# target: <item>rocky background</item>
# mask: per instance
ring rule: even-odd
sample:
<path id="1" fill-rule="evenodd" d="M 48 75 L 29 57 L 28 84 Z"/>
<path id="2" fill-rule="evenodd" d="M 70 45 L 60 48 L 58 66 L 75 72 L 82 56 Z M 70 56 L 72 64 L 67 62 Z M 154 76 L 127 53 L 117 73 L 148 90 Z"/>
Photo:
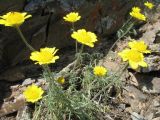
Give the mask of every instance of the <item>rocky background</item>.
<path id="1" fill-rule="evenodd" d="M 28 19 L 21 27 L 22 30 L 29 43 L 37 49 L 47 46 L 52 47 L 54 46 L 60 49 L 60 58 L 62 58 L 58 64 L 62 70 L 66 61 L 70 62 L 74 60 L 74 41 L 70 38 L 71 30 L 71 25 L 63 21 L 63 16 L 72 11 L 78 11 L 83 18 L 76 24 L 75 28 L 85 28 L 94 32 L 98 35 L 100 41 L 95 49 L 99 50 L 105 53 L 117 37 L 115 34 L 127 20 L 130 9 L 136 4 L 140 5 L 143 4 L 142 0 L 4 0 L 0 0 L 0 16 L 10 11 L 25 11 L 32 14 L 32 18 Z M 147 69 L 142 69 L 137 72 L 130 70 L 128 70 L 122 78 L 124 85 L 122 89 L 121 98 L 115 99 L 115 96 L 111 96 L 111 102 L 109 105 L 111 112 L 106 114 L 104 119 L 113 120 L 112 118 L 120 120 L 160 120 L 160 96 L 159 98 L 160 90 L 160 62 L 159 64 L 160 56 L 159 54 L 160 50 L 160 32 L 160 16 L 158 12 L 152 22 L 149 22 L 137 29 L 138 34 L 137 39 L 144 39 L 147 44 L 149 44 L 149 48 L 154 52 L 145 58 L 149 66 Z M 37 79 L 31 78 L 28 74 L 33 76 L 39 72 L 39 66 L 33 65 L 29 59 L 30 52 L 23 43 L 15 29 L 8 27 L 0 26 L 0 117 L 18 111 L 17 113 L 10 116 L 0 118 L 0 120 L 6 120 L 10 118 L 10 120 L 16 119 L 15 116 L 19 119 L 16 120 L 22 120 L 21 113 L 27 109 L 24 100 L 21 96 L 21 93 L 26 85 L 36 82 L 39 85 L 43 85 L 45 81 L 42 79 Z M 115 58 L 111 59 L 104 57 L 101 64 L 105 66 L 112 71 L 116 71 L 120 64 L 119 59 Z M 123 49 L 130 38 L 126 38 L 119 42 L 113 54 Z M 113 86 L 112 90 L 117 92 Z"/>
<path id="2" fill-rule="evenodd" d="M 5 2 L 2 0 L 0 2 L 0 16 L 10 11 L 24 11 L 30 13 L 33 17 L 27 20 L 21 27 L 22 30 L 29 43 L 33 46 L 38 50 L 41 47 L 46 47 L 44 46 L 52 47 L 54 46 L 60 49 L 68 47 L 73 45 L 73 41 L 72 41 L 70 36 L 71 30 L 71 25 L 63 21 L 62 17 L 68 13 L 68 12 L 73 11 L 78 11 L 82 16 L 82 20 L 76 24 L 76 28 L 85 28 L 94 32 L 98 34 L 99 37 L 110 35 L 116 32 L 122 25 L 124 23 L 127 16 L 126 15 L 130 9 L 138 0 L 93 0 L 51 0 L 5 0 Z M 0 26 L 0 73 L 2 74 L 7 70 L 14 67 L 14 66 L 23 64 L 28 59 L 30 52 L 23 43 L 20 38 L 17 32 L 14 28 L 8 27 Z M 0 80 L 6 79 L 4 75 L 0 75 Z"/>

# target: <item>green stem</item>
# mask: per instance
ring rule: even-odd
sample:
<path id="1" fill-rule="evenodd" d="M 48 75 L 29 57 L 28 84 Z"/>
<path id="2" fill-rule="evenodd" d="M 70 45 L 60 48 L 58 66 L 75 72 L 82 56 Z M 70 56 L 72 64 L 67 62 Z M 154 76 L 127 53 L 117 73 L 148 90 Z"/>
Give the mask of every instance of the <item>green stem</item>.
<path id="1" fill-rule="evenodd" d="M 115 81 L 113 82 L 111 82 L 106 86 L 100 90 L 99 91 L 92 99 L 93 102 L 102 92 L 103 92 L 110 86 L 114 84 L 115 82 L 116 81 L 119 80 L 122 76 L 125 71 L 128 67 L 128 63 L 127 63 L 122 67 L 124 68 L 120 68 L 119 72 L 120 70 L 119 74 L 118 71 L 114 74 L 111 76 L 116 78 L 114 79 Z M 117 75 L 118 73 L 118 77 L 116 77 Z"/>
<path id="2" fill-rule="evenodd" d="M 117 43 L 117 42 L 121 40 L 121 38 L 122 38 L 131 30 L 134 25 L 134 21 L 130 27 L 128 27 L 128 28 L 123 34 L 123 35 L 118 38 L 111 47 L 108 51 L 109 51 L 107 55 L 109 54 L 109 53 L 114 47 Z M 132 20 L 132 16 L 131 19 L 130 17 L 122 27 L 127 26 L 125 25 L 129 25 L 127 24 Z"/>
<path id="3" fill-rule="evenodd" d="M 77 58 L 73 68 L 73 72 L 78 64 L 79 64 L 80 60 L 84 47 L 83 43 L 80 50 L 80 51 Z"/>
<path id="4" fill-rule="evenodd" d="M 75 41 L 75 45 L 76 53 L 78 53 L 78 45 L 77 41 Z M 75 31 L 75 27 L 73 22 L 72 24 L 72 28 L 73 32 Z"/>
<path id="5" fill-rule="evenodd" d="M 22 40 L 25 44 L 31 51 L 35 51 L 35 49 L 28 43 L 23 34 L 19 27 L 17 25 L 16 29 L 18 32 Z"/>
<path id="6" fill-rule="evenodd" d="M 49 83 L 48 94 L 48 101 L 47 105 L 48 103 L 48 108 L 51 110 L 52 110 L 54 106 L 51 104 L 49 103 L 53 100 L 56 100 L 57 101 L 68 108 L 70 108 L 73 112 L 74 110 L 71 105 L 70 100 L 68 100 L 68 99 L 64 93 L 64 91 L 58 86 L 59 85 L 55 83 L 55 80 L 53 74 L 50 69 L 48 65 L 43 65 L 43 68 L 46 73 L 47 76 L 45 76 Z M 57 118 L 53 118 L 58 120 L 59 115 L 58 115 L 52 111 L 51 111 L 50 111 L 53 116 Z"/>

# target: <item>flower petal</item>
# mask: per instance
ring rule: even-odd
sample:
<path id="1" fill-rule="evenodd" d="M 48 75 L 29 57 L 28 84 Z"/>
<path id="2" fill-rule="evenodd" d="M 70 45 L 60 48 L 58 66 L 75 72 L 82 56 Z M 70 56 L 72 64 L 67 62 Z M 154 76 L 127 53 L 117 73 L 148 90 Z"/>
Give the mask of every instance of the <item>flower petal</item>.
<path id="1" fill-rule="evenodd" d="M 129 64 L 132 69 L 137 69 L 138 67 L 138 63 L 131 61 L 129 61 Z"/>

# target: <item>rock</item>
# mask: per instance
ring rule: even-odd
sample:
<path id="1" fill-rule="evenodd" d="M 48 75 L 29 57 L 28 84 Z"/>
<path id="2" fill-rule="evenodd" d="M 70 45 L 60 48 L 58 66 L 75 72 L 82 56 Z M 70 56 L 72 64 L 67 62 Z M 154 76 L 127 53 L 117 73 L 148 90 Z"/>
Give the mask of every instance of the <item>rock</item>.
<path id="1" fill-rule="evenodd" d="M 25 78 L 24 72 L 22 71 L 20 70 L 22 69 L 17 68 L 19 69 L 16 68 L 12 68 L 14 69 L 9 69 L 4 72 L 0 74 L 0 80 L 13 81 L 11 82 L 21 80 Z"/>
<path id="2" fill-rule="evenodd" d="M 56 0 L 29 0 L 27 4 L 25 6 L 24 10 L 28 12 L 33 12 L 31 13 L 39 12 L 37 10 L 45 8 L 48 3 L 55 1 Z"/>
<path id="3" fill-rule="evenodd" d="M 158 32 L 157 31 L 156 36 L 154 43 L 160 43 L 160 32 Z"/>
<path id="4" fill-rule="evenodd" d="M 155 43 L 153 44 L 151 44 L 148 46 L 149 48 L 152 52 L 153 53 L 159 54 L 160 50 L 160 44 L 158 42 L 157 44 Z"/>
<path id="5" fill-rule="evenodd" d="M 145 68 L 141 68 L 140 71 L 141 72 L 146 73 L 155 71 L 159 71 L 160 69 L 160 56 L 156 55 L 150 55 L 146 57 L 145 58 L 145 62 L 149 65 Z"/>
<path id="6" fill-rule="evenodd" d="M 11 113 L 13 113 L 17 111 L 19 111 L 17 117 L 17 119 L 21 117 L 28 117 L 27 114 L 28 116 L 30 112 L 28 112 L 25 114 L 26 111 L 24 110 L 27 110 L 25 106 L 27 105 L 26 101 L 24 97 L 24 95 L 22 95 L 22 93 L 30 83 L 26 83 L 28 84 L 18 85 L 20 84 L 16 85 L 10 85 L 9 89 L 8 87 L 7 89 L 6 86 L 3 88 L 1 85 L 0 89 L 1 88 L 9 90 L 10 90 L 10 94 L 3 96 L 4 98 L 3 97 L 3 102 L 1 103 L 0 112 L 0 117 L 7 115 Z M 43 80 L 42 78 L 37 80 L 31 80 L 37 85 L 41 87 L 43 88 L 41 89 L 46 88 L 43 90 L 47 90 L 48 89 L 48 85 L 45 80 Z M 6 93 L 6 91 L 2 90 L 0 91 L 2 91 Z M 2 97 L 1 93 L 0 96 L 1 97 Z M 5 84 L 4 83 L 3 87 L 5 85 Z"/>
<path id="7" fill-rule="evenodd" d="M 36 65 L 25 65 L 23 66 L 18 66 L 12 67 L 7 70 L 3 71 L 0 75 L 0 81 L 4 80 L 5 81 L 13 82 L 20 81 L 26 78 L 31 77 L 37 76 L 39 74 L 37 69 L 41 68 L 40 67 Z"/>
<path id="8" fill-rule="evenodd" d="M 5 13 L 7 11 L 16 11 L 14 10 L 18 11 L 21 11 L 23 8 L 25 1 L 26 0 L 19 0 L 21 1 L 17 0 L 13 0 L 11 1 L 9 0 L 5 0 L 5 3 L 4 1 L 0 1 L 0 6 L 1 10 L 0 8 L 0 14 Z"/>
<path id="9" fill-rule="evenodd" d="M 32 18 L 28 19 L 21 27 L 22 31 L 30 44 L 36 48 L 37 50 L 41 47 L 52 47 L 54 46 L 60 49 L 74 44 L 74 40 L 72 40 L 70 36 L 72 32 L 71 29 L 71 24 L 64 22 L 63 17 L 65 15 L 70 11 L 74 10 L 79 12 L 82 17 L 82 19 L 75 24 L 76 29 L 82 28 L 86 28 L 86 29 L 97 33 L 98 36 L 102 36 L 109 35 L 114 33 L 122 26 L 125 21 L 126 14 L 128 14 L 128 10 L 139 0 L 133 2 L 129 2 L 126 0 L 114 0 L 100 1 L 80 0 L 82 1 L 74 0 L 30 0 L 26 5 L 24 0 L 19 1 L 15 0 L 11 1 L 8 0 L 4 2 L 0 1 L 0 6 L 3 13 L 1 11 L 1 15 L 9 11 L 23 11 L 23 7 L 28 11 L 32 12 Z M 3 61 L 0 69 L 2 70 L 5 67 L 9 68 L 23 62 L 29 58 L 30 52 L 23 43 L 17 33 L 15 29 L 8 27 L 1 27 L 0 32 L 0 38 L 1 48 L 0 61 Z M 34 9 L 34 6 L 38 6 L 38 8 Z"/>
<path id="10" fill-rule="evenodd" d="M 151 119 L 154 120 L 160 120 L 160 117 L 156 117 L 158 118 Z"/>
<path id="11" fill-rule="evenodd" d="M 139 72 L 143 72 L 146 73 L 155 71 L 159 71 L 160 69 L 160 44 L 159 43 L 155 44 L 154 43 L 150 43 L 148 47 L 148 49 L 152 50 L 151 51 L 151 54 L 145 56 L 145 60 L 148 65 L 149 66 L 145 68 L 141 68 Z"/>
<path id="12" fill-rule="evenodd" d="M 143 33 L 141 39 L 145 41 L 145 43 L 150 44 L 151 44 L 155 42 L 156 34 L 159 33 L 160 29 L 160 28 L 156 26 L 160 26 L 160 21 L 158 20 L 153 23 L 151 23 L 149 22 L 142 27 L 140 28 L 140 32 L 142 32 Z M 159 14 L 155 14 L 154 16 L 159 17 L 160 15 Z"/>
<path id="13" fill-rule="evenodd" d="M 0 117 L 14 112 L 20 109 L 25 106 L 25 100 L 23 96 L 21 95 L 19 96 L 13 101 L 11 101 L 3 103 L 0 109 Z"/>
<path id="14" fill-rule="evenodd" d="M 157 99 L 159 98 L 153 100 L 153 106 L 156 107 L 160 107 L 160 101 Z"/>
<path id="15" fill-rule="evenodd" d="M 120 67 L 123 67 L 121 66 L 120 66 L 120 62 L 116 61 L 117 57 L 117 54 L 113 52 L 112 52 L 107 56 L 106 56 L 101 60 L 99 61 L 99 65 L 101 65 L 107 68 L 109 72 L 113 73 L 120 69 Z"/>
<path id="16" fill-rule="evenodd" d="M 32 117 L 31 112 L 30 108 L 27 106 L 25 106 L 20 109 L 18 111 L 16 118 L 16 120 L 31 120 L 31 115 Z"/>
<path id="17" fill-rule="evenodd" d="M 139 86 L 139 82 L 137 80 L 135 76 L 132 72 L 129 72 L 129 78 L 130 78 L 129 82 L 130 84 L 135 86 L 138 87 Z"/>
<path id="18" fill-rule="evenodd" d="M 144 115 L 146 120 L 151 120 L 155 119 L 156 120 L 160 120 L 158 119 L 160 115 L 160 97 L 159 96 L 154 98 L 151 97 L 148 103 L 147 102 L 148 105 L 146 106 L 148 106 L 146 110 L 146 111 L 143 112 L 143 116 Z"/>
<path id="19" fill-rule="evenodd" d="M 130 114 L 132 115 L 131 116 L 132 120 L 145 120 L 144 117 L 135 112 L 134 112 Z"/>
<path id="20" fill-rule="evenodd" d="M 25 86 L 31 84 L 35 82 L 36 81 L 30 78 L 26 79 L 25 79 L 22 84 L 22 86 Z"/>
<path id="21" fill-rule="evenodd" d="M 127 86 L 123 88 L 123 94 L 122 94 L 124 98 L 125 103 L 129 104 L 131 106 L 131 110 L 130 113 L 131 111 L 134 112 L 139 113 L 141 110 L 142 109 L 145 107 L 145 101 L 147 100 L 147 96 L 141 92 L 141 91 L 136 88 L 132 86 Z"/>
<path id="22" fill-rule="evenodd" d="M 139 73 L 134 75 L 135 76 L 134 81 L 136 80 L 138 84 L 138 87 L 142 88 L 140 89 L 147 93 L 151 94 L 155 94 L 158 93 L 159 95 L 160 91 L 160 86 L 159 88 L 160 84 L 160 77 L 158 76 L 156 77 L 150 73 L 151 74 L 141 74 Z"/>

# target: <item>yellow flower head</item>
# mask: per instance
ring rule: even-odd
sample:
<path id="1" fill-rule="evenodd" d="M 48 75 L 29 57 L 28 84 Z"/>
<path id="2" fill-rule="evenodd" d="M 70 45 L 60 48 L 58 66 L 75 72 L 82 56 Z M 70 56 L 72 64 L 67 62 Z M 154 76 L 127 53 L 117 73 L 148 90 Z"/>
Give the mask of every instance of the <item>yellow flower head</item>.
<path id="1" fill-rule="evenodd" d="M 79 20 L 80 20 L 81 16 L 80 17 L 78 12 L 72 12 L 68 14 L 64 17 L 63 18 L 64 20 L 69 22 L 73 23 Z"/>
<path id="2" fill-rule="evenodd" d="M 136 13 L 140 13 L 141 11 L 142 10 L 138 7 L 133 7 L 132 10 L 132 12 Z"/>
<path id="3" fill-rule="evenodd" d="M 7 26 L 16 27 L 21 25 L 21 23 L 22 25 L 25 20 L 26 19 L 31 17 L 31 15 L 27 15 L 27 13 L 25 12 L 22 13 L 18 12 L 8 12 L 6 15 L 0 16 L 0 24 Z"/>
<path id="4" fill-rule="evenodd" d="M 121 56 L 123 61 L 128 61 L 131 68 L 133 69 L 137 69 L 139 67 L 137 66 L 147 67 L 147 63 L 144 61 L 144 57 L 143 54 L 135 50 L 130 49 L 127 49 L 123 50 L 123 51 L 119 53 L 118 52 L 119 56 Z"/>
<path id="5" fill-rule="evenodd" d="M 57 81 L 59 84 L 64 84 L 65 82 L 65 80 L 63 76 L 62 76 L 58 78 Z"/>
<path id="6" fill-rule="evenodd" d="M 133 7 L 131 12 L 130 13 L 131 16 L 139 20 L 146 21 L 146 16 L 139 12 L 142 10 L 138 7 Z"/>
<path id="7" fill-rule="evenodd" d="M 146 1 L 148 2 L 145 2 L 144 4 L 147 8 L 152 9 L 154 6 L 154 4 L 150 2 Z"/>
<path id="8" fill-rule="evenodd" d="M 107 69 L 102 66 L 95 66 L 93 70 L 95 75 L 101 77 L 106 75 L 107 71 Z"/>
<path id="9" fill-rule="evenodd" d="M 23 93 L 24 96 L 27 102 L 31 102 L 34 103 L 41 99 L 44 92 L 41 87 L 35 86 L 37 85 L 31 84 L 33 85 L 28 86 Z"/>
<path id="10" fill-rule="evenodd" d="M 76 32 L 73 32 L 71 36 L 71 37 L 75 39 L 80 43 L 86 45 L 90 47 L 94 47 L 94 44 L 97 40 L 97 36 L 93 33 L 89 31 L 87 32 L 85 29 L 81 29 Z"/>
<path id="11" fill-rule="evenodd" d="M 59 56 L 55 56 L 55 55 L 58 50 L 59 49 L 54 48 L 56 47 L 52 48 L 49 48 L 45 47 L 47 48 L 41 48 L 39 53 L 39 51 L 35 51 L 31 53 L 30 59 L 34 61 L 38 61 L 36 63 L 37 65 L 37 63 L 41 65 L 43 64 L 46 64 L 55 63 L 55 60 L 59 59 Z"/>
<path id="12" fill-rule="evenodd" d="M 151 51 L 149 50 L 147 50 L 147 46 L 144 41 L 136 41 L 134 40 L 128 43 L 130 48 L 139 52 L 144 53 L 151 53 Z"/>

